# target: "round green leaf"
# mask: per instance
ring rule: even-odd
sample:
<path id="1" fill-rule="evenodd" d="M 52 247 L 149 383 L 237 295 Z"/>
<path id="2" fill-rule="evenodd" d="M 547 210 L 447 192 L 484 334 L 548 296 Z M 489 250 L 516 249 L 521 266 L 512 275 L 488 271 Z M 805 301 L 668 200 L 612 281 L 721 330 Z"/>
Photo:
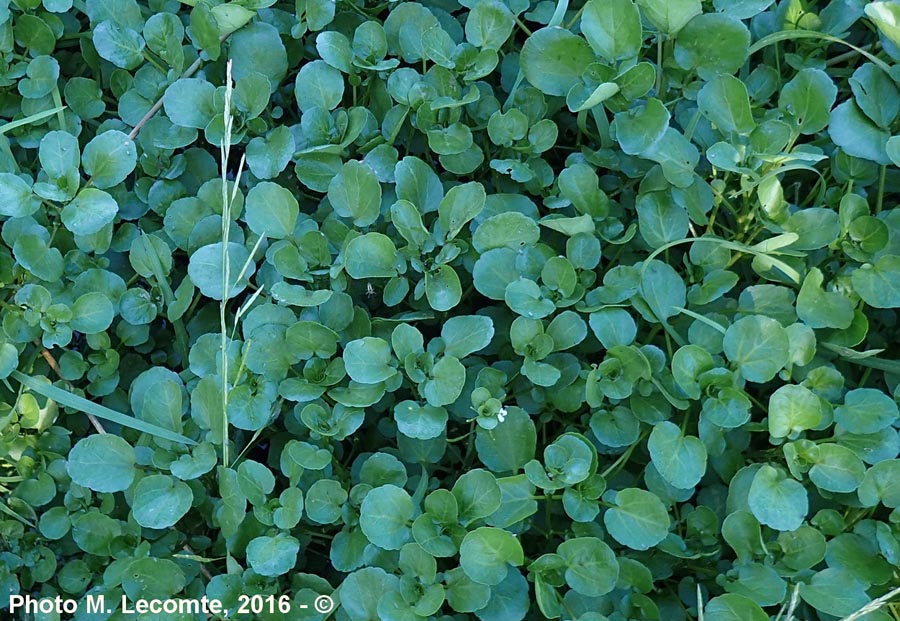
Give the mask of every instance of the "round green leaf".
<path id="1" fill-rule="evenodd" d="M 866 471 L 863 482 L 858 489 L 858 495 L 861 503 L 868 507 L 874 506 L 881 502 L 887 507 L 892 508 L 900 507 L 900 459 L 891 458 L 877 463 Z"/>
<path id="2" fill-rule="evenodd" d="M 520 543 L 509 531 L 490 527 L 480 527 L 466 534 L 460 546 L 460 565 L 468 577 L 476 583 L 492 586 L 501 583 L 507 576 L 509 565 L 518 566 L 524 564 L 524 554 Z"/>
<path id="3" fill-rule="evenodd" d="M 471 354 L 480 351 L 489 345 L 494 335 L 494 326 L 491 317 L 476 315 L 458 316 L 448 318 L 441 328 L 441 337 L 444 343 L 444 350 L 446 354 L 462 359 Z"/>
<path id="4" fill-rule="evenodd" d="M 836 617 L 843 617 L 851 615 L 869 603 L 871 599 L 866 592 L 865 585 L 850 573 L 840 568 L 829 567 L 820 571 L 814 575 L 809 583 L 801 583 L 799 587 L 799 593 L 804 602 L 823 613 Z"/>
<path id="5" fill-rule="evenodd" d="M 135 168 L 137 161 L 137 151 L 134 143 L 125 133 L 115 130 L 110 130 L 96 136 L 85 146 L 82 156 L 82 163 L 85 173 L 91 177 L 91 181 L 96 188 L 105 189 L 121 183 Z"/>
<path id="6" fill-rule="evenodd" d="M 642 42 L 642 30 L 639 10 L 631 0 L 589 0 L 582 14 L 581 29 L 591 47 L 600 56 L 608 61 L 615 61 L 633 58 L 639 53 Z"/>
<path id="7" fill-rule="evenodd" d="M 724 336 L 723 345 L 725 355 L 736 365 L 738 370 L 744 378 L 751 382 L 761 383 L 769 381 L 786 365 L 790 358 L 789 341 L 786 330 L 775 320 L 768 316 L 755 315 L 741 318 L 729 326 Z"/>
<path id="8" fill-rule="evenodd" d="M 845 396 L 844 404 L 835 408 L 834 413 L 835 422 L 850 433 L 861 434 L 874 434 L 890 426 L 897 420 L 900 413 L 896 401 L 880 390 L 868 388 L 860 388 L 849 391 Z"/>
<path id="9" fill-rule="evenodd" d="M 646 550 L 660 543 L 668 534 L 670 519 L 664 504 L 657 496 L 648 491 L 636 488 L 628 488 L 616 492 L 614 500 L 615 507 L 608 509 L 602 518 L 610 535 L 621 544 L 636 550 Z"/>
<path id="10" fill-rule="evenodd" d="M 64 207 L 61 213 L 61 218 L 66 228 L 77 235 L 90 235 L 99 231 L 105 226 L 114 220 L 119 210 L 119 206 L 112 196 L 101 190 L 90 188 L 86 188 L 79 193 L 74 200 Z"/>
<path id="11" fill-rule="evenodd" d="M 298 554 L 300 550 L 300 542 L 295 538 L 285 534 L 279 534 L 273 537 L 267 536 L 257 537 L 247 544 L 246 554 L 249 564 L 258 575 L 274 577 L 288 573 L 293 568 L 297 561 Z"/>
<path id="12" fill-rule="evenodd" d="M 344 269 L 353 279 L 378 278 L 389 278 L 397 275 L 397 267 L 398 253 L 393 241 L 388 237 L 380 233 L 366 233 L 366 234 L 353 238 L 347 245 L 344 251 Z"/>
<path id="13" fill-rule="evenodd" d="M 851 449 L 835 444 L 821 444 L 817 446 L 816 462 L 809 472 L 810 480 L 822 490 L 839 493 L 849 493 L 855 491 L 863 481 L 866 469 L 863 463 Z"/>
<path id="14" fill-rule="evenodd" d="M 457 501 L 460 519 L 470 521 L 489 516 L 499 508 L 501 503 L 501 490 L 493 474 L 485 470 L 478 468 L 463 474 L 453 485 L 452 492 Z"/>
<path id="15" fill-rule="evenodd" d="M 18 89 L 22 96 L 31 99 L 39 99 L 51 93 L 56 86 L 60 71 L 59 62 L 51 56 L 43 55 L 32 59 L 27 68 L 26 73 L 27 77 L 22 79 L 18 83 Z"/>
<path id="16" fill-rule="evenodd" d="M 516 472 L 522 469 L 535 456 L 537 432 L 534 422 L 524 409 L 509 406 L 504 421 L 497 428 L 489 430 L 477 426 L 475 445 L 478 456 L 482 463 L 495 473 Z"/>
<path id="17" fill-rule="evenodd" d="M 64 98 L 70 109 L 82 119 L 92 119 L 102 115 L 106 108 L 106 104 L 102 99 L 102 91 L 94 80 L 82 77 L 73 77 L 68 80 L 64 90 L 65 96 Z"/>
<path id="18" fill-rule="evenodd" d="M 665 192 L 650 192 L 639 196 L 636 206 L 639 222 L 639 229 L 641 236 L 651 248 L 658 248 L 670 242 L 682 239 L 686 236 L 689 228 L 689 217 L 687 211 L 682 207 L 675 203 L 670 194 Z"/>
<path id="19" fill-rule="evenodd" d="M 426 297 L 431 307 L 436 311 L 441 312 L 448 311 L 459 303 L 462 293 L 462 289 L 459 277 L 452 266 L 444 264 L 434 271 L 427 272 L 425 276 L 425 285 Z"/>
<path id="20" fill-rule="evenodd" d="M 245 218 L 249 227 L 254 233 L 275 239 L 281 239 L 291 236 L 299 216 L 299 204 L 293 194 L 288 190 L 275 183 L 269 182 L 261 182 L 252 188 L 248 193 L 245 200 Z"/>
<path id="21" fill-rule="evenodd" d="M 352 160 L 345 163 L 338 174 L 333 177 L 328 187 L 328 199 L 338 216 L 352 219 L 354 224 L 359 227 L 366 227 L 374 223 L 378 218 L 380 214 L 382 192 L 381 187 L 372 169 L 366 163 Z"/>
<path id="22" fill-rule="evenodd" d="M 741 80 L 729 75 L 720 75 L 715 77 L 700 89 L 697 95 L 698 106 L 701 112 L 720 130 L 727 133 L 749 134 L 756 126 L 751 110 L 749 98 L 746 86 Z"/>
<path id="23" fill-rule="evenodd" d="M 132 514 L 134 518 L 141 526 L 154 529 L 163 529 L 171 527 L 189 511 L 194 498 L 191 488 L 185 483 L 167 475 L 158 474 L 148 476 L 140 480 L 134 490 L 132 504 Z"/>
<path id="24" fill-rule="evenodd" d="M 626 111 L 615 114 L 616 137 L 623 151 L 630 155 L 638 155 L 651 147 L 662 138 L 668 128 L 670 115 L 667 109 L 659 99 L 649 97 L 644 104 L 635 106 Z"/>
<path id="25" fill-rule="evenodd" d="M 0 172 L 0 215 L 12 217 L 24 217 L 32 214 L 40 208 L 40 199 L 32 193 L 30 181 L 26 181 L 16 175 L 6 172 Z"/>
<path id="26" fill-rule="evenodd" d="M 674 269 L 669 264 L 654 260 L 648 264 L 641 283 L 641 294 L 658 320 L 665 320 L 677 314 L 676 307 L 683 307 L 686 303 L 686 287 L 682 279 Z"/>
<path id="27" fill-rule="evenodd" d="M 406 400 L 394 406 L 394 417 L 399 432 L 408 437 L 423 440 L 437 437 L 445 431 L 449 413 L 442 407 L 436 407 L 429 405 L 421 405 L 413 401 Z"/>
<path id="28" fill-rule="evenodd" d="M 854 305 L 849 298 L 836 291 L 827 291 L 822 288 L 824 277 L 821 271 L 817 268 L 812 268 L 805 278 L 797 298 L 797 315 L 809 328 L 828 328 L 845 329 L 851 325 L 854 315 Z"/>
<path id="29" fill-rule="evenodd" d="M 216 90 L 212 83 L 202 79 L 192 78 L 184 78 L 176 81 L 167 88 L 163 97 L 164 109 L 167 117 L 177 126 L 191 128 L 204 129 L 217 113 L 215 103 Z"/>
<path id="30" fill-rule="evenodd" d="M 520 278 L 508 284 L 505 290 L 504 298 L 510 309 L 523 316 L 532 319 L 539 319 L 549 316 L 556 308 L 552 301 L 544 297 L 540 288 L 534 281 L 524 278 Z"/>
<path id="31" fill-rule="evenodd" d="M 322 60 L 314 60 L 303 65 L 297 75 L 295 86 L 295 96 L 301 112 L 306 112 L 315 107 L 331 110 L 339 104 L 343 96 L 344 90 L 344 80 L 342 74 Z"/>
<path id="32" fill-rule="evenodd" d="M 566 562 L 565 577 L 566 583 L 579 594 L 589 597 L 601 597 L 614 589 L 619 578 L 620 568 L 615 554 L 609 546 L 600 539 L 593 537 L 579 537 L 565 541 L 559 545 L 557 552 Z"/>
<path id="33" fill-rule="evenodd" d="M 678 426 L 669 421 L 663 421 L 655 425 L 648 440 L 648 448 L 654 465 L 662 476 L 671 486 L 682 489 L 694 488 L 706 472 L 707 452 L 699 438 L 683 435 Z"/>
<path id="34" fill-rule="evenodd" d="M 900 167 L 900 136 L 893 136 L 886 142 L 886 153 L 894 165 Z"/>
<path id="35" fill-rule="evenodd" d="M 693 17 L 702 13 L 702 8 L 700 0 L 637 0 L 637 4 L 641 9 L 643 16 L 660 31 L 670 36 L 679 32 Z"/>
<path id="36" fill-rule="evenodd" d="M 886 152 L 886 147 L 890 134 L 873 123 L 860 109 L 855 100 L 851 99 L 836 107 L 832 112 L 828 130 L 830 136 L 833 142 L 849 155 L 883 164 L 891 164 Z"/>
<path id="37" fill-rule="evenodd" d="M 787 477 L 783 471 L 764 464 L 757 472 L 749 489 L 748 503 L 751 511 L 760 523 L 780 531 L 793 531 L 801 526 L 808 512 L 808 497 L 805 488 L 798 482 Z"/>
<path id="38" fill-rule="evenodd" d="M 288 127 L 282 125 L 273 129 L 264 137 L 257 136 L 252 139 L 247 146 L 247 164 L 253 174 L 260 179 L 270 179 L 276 177 L 290 162 L 295 150 L 295 140 Z"/>
<path id="39" fill-rule="evenodd" d="M 242 492 L 253 505 L 260 505 L 265 504 L 275 485 L 275 478 L 269 469 L 265 465 L 250 459 L 241 462 L 238 468 L 238 483 Z"/>
<path id="40" fill-rule="evenodd" d="M 486 192 L 482 184 L 475 182 L 469 182 L 452 187 L 446 194 L 439 204 L 438 208 L 439 214 L 439 221 L 447 240 L 454 238 L 469 221 L 478 216 L 483 209 L 486 202 Z"/>
<path id="41" fill-rule="evenodd" d="M 464 366 L 457 358 L 448 355 L 443 357 L 432 367 L 431 378 L 426 381 L 422 389 L 422 393 L 431 406 L 442 406 L 452 404 L 460 395 L 466 381 L 466 371 Z"/>
<path id="42" fill-rule="evenodd" d="M 385 594 L 395 592 L 399 589 L 399 578 L 378 567 L 365 567 L 351 573 L 343 580 L 339 593 L 341 608 L 352 621 L 376 621 L 382 618 L 377 610 L 379 602 Z"/>
<path id="43" fill-rule="evenodd" d="M 789 113 L 794 124 L 798 131 L 803 134 L 814 134 L 825 128 L 829 122 L 831 109 L 836 99 L 838 90 L 829 75 L 820 69 L 810 68 L 804 68 L 798 72 L 796 76 L 783 86 L 779 95 L 779 106 Z"/>
<path id="44" fill-rule="evenodd" d="M 330 524 L 341 518 L 342 505 L 346 502 L 348 495 L 339 482 L 332 479 L 320 479 L 311 485 L 306 494 L 305 507 L 308 519 L 319 524 Z"/>
<path id="45" fill-rule="evenodd" d="M 111 542 L 122 534 L 121 523 L 95 509 L 72 518 L 72 538 L 80 549 L 90 554 L 98 556 L 109 556 Z M 89 571 L 87 575 L 85 585 L 90 578 Z"/>
<path id="46" fill-rule="evenodd" d="M 367 384 L 373 384 L 384 381 L 396 374 L 396 370 L 391 364 L 391 351 L 390 344 L 382 339 L 374 337 L 366 337 L 349 342 L 345 347 L 343 357 L 347 373 L 354 381 Z"/>
<path id="47" fill-rule="evenodd" d="M 87 334 L 96 334 L 105 330 L 110 326 L 115 315 L 115 308 L 107 296 L 99 292 L 89 292 L 79 297 L 72 306 L 73 317 L 70 325 L 73 330 Z"/>
<path id="48" fill-rule="evenodd" d="M 129 563 L 122 573 L 122 588 L 126 595 L 133 601 L 144 599 L 163 599 L 171 597 L 183 589 L 186 581 L 184 572 L 173 560 L 162 558 L 146 557 L 136 559 Z"/>
<path id="49" fill-rule="evenodd" d="M 215 467 L 217 458 L 214 446 L 208 442 L 204 442 L 193 448 L 190 454 L 183 454 L 175 461 L 171 463 L 169 467 L 172 474 L 183 481 L 194 479 L 210 471 Z"/>
<path id="50" fill-rule="evenodd" d="M 18 351 L 15 346 L 9 343 L 3 343 L 0 347 L 0 379 L 4 379 L 10 375 L 18 366 Z"/>
<path id="51" fill-rule="evenodd" d="M 414 511 L 414 506 L 411 498 L 407 492 L 401 488 L 394 485 L 388 484 L 370 490 L 363 500 L 360 509 L 360 527 L 370 542 L 379 547 L 388 550 L 398 550 L 410 539 L 410 524 Z"/>
<path id="52" fill-rule="evenodd" d="M 508 212 L 495 215 L 481 222 L 473 235 L 472 242 L 476 249 L 482 253 L 495 248 L 506 247 L 516 249 L 534 244 L 539 240 L 540 232 L 537 223 L 532 219 L 518 212 Z"/>
<path id="53" fill-rule="evenodd" d="M 223 246 L 222 241 L 202 246 L 191 255 L 188 267 L 188 273 L 192 281 L 204 296 L 220 301 L 224 296 L 223 279 L 224 268 L 227 262 L 229 273 L 229 285 L 227 298 L 232 298 L 241 292 L 247 285 L 249 279 L 255 271 L 255 264 L 250 258 L 250 253 L 243 245 L 233 242 L 229 242 L 227 256 L 223 258 Z M 239 278 L 243 270 L 243 276 Z"/>
<path id="54" fill-rule="evenodd" d="M 58 540 L 65 536 L 71 530 L 71 521 L 66 508 L 61 506 L 48 509 L 41 514 L 39 525 L 39 529 L 42 535 L 49 540 Z"/>
<path id="55" fill-rule="evenodd" d="M 677 35 L 675 50 L 675 60 L 685 69 L 694 69 L 701 78 L 708 80 L 719 74 L 734 74 L 741 68 L 749 55 L 750 33 L 746 26 L 738 19 L 727 14 L 715 13 L 705 13 L 693 17 Z"/>
<path id="56" fill-rule="evenodd" d="M 66 465 L 66 471 L 74 482 L 98 492 L 116 492 L 126 490 L 132 483 L 136 474 L 135 463 L 136 459 L 134 449 L 123 439 L 113 434 L 100 434 L 87 437 L 78 441 L 69 453 Z"/>
<path id="57" fill-rule="evenodd" d="M 513 14 L 503 2 L 491 0 L 474 3 L 465 22 L 465 30 L 466 38 L 471 44 L 482 48 L 498 50 L 509 37 L 515 26 L 515 20 Z"/>
<path id="58" fill-rule="evenodd" d="M 872 264 L 865 264 L 852 272 L 851 279 L 854 288 L 865 303 L 877 308 L 900 308 L 900 256 L 894 255 L 883 255 Z"/>
<path id="59" fill-rule="evenodd" d="M 560 27 L 548 27 L 535 31 L 526 41 L 522 49 L 519 60 L 525 78 L 533 85 L 545 94 L 563 96 L 578 82 L 585 67 L 594 61 L 594 55 L 586 40 Z"/>
<path id="60" fill-rule="evenodd" d="M 256 73 L 261 74 L 268 79 L 270 92 L 274 92 L 287 73 L 288 65 L 288 56 L 278 29 L 271 24 L 260 20 L 256 20 L 239 29 L 229 39 L 229 55 L 233 62 L 233 76 L 236 81 Z"/>
<path id="61" fill-rule="evenodd" d="M 705 617 L 706 621 L 768 621 L 769 616 L 756 602 L 742 595 L 729 593 L 713 598 L 707 602 L 704 608 Z"/>
<path id="62" fill-rule="evenodd" d="M 118 67 L 129 70 L 138 67 L 144 60 L 143 53 L 145 42 L 139 33 L 112 20 L 106 20 L 94 27 L 92 40 L 97 51 L 101 57 L 109 61 Z"/>
<path id="63" fill-rule="evenodd" d="M 776 438 L 783 438 L 817 426 L 821 421 L 823 413 L 822 404 L 818 396 L 804 386 L 796 385 L 785 385 L 776 390 L 770 397 L 768 411 L 769 433 Z"/>

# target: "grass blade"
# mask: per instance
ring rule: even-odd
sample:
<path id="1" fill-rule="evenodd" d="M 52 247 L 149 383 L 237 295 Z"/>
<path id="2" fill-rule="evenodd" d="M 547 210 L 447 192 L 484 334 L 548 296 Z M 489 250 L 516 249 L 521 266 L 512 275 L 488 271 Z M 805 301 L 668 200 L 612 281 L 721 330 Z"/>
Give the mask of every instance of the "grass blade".
<path id="1" fill-rule="evenodd" d="M 751 55 L 769 45 L 783 41 L 801 39 L 817 39 L 831 43 L 841 44 L 850 48 L 856 52 L 862 55 L 882 69 L 886 73 L 890 73 L 890 67 L 882 60 L 867 51 L 848 42 L 843 39 L 822 32 L 800 29 L 802 30 L 789 30 L 781 31 L 771 34 L 760 39 L 751 46 L 749 52 Z"/>
<path id="2" fill-rule="evenodd" d="M 30 527 L 34 528 L 35 525 L 30 521 L 17 513 L 6 505 L 3 501 L 0 501 L 0 512 L 16 519 L 19 520 Z"/>
<path id="3" fill-rule="evenodd" d="M 21 119 L 7 123 L 0 127 L 0 135 L 22 126 L 45 119 L 65 110 L 66 106 L 61 106 L 55 108 L 31 115 L 22 119 Z"/>
<path id="4" fill-rule="evenodd" d="M 674 309 L 675 310 L 705 324 L 724 335 L 726 332 L 726 328 L 707 317 L 684 308 L 675 306 Z"/>
<path id="5" fill-rule="evenodd" d="M 900 375 L 900 361 L 892 360 L 888 360 L 876 357 L 875 354 L 884 350 L 876 350 L 870 354 L 865 352 L 859 352 L 855 350 L 826 342 L 823 342 L 819 344 L 825 349 L 837 354 L 845 361 L 862 366 L 895 374 Z"/>
<path id="6" fill-rule="evenodd" d="M 19 371 L 13 371 L 11 376 L 29 389 L 60 404 L 111 422 L 178 443 L 196 446 L 197 442 L 185 436 L 164 428 L 116 411 L 57 387 L 37 380 Z"/>

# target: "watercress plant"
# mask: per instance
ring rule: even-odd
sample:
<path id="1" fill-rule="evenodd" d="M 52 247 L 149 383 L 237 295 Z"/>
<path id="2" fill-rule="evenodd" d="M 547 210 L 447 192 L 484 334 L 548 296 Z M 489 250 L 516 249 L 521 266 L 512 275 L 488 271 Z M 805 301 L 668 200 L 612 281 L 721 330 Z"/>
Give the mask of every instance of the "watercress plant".
<path id="1" fill-rule="evenodd" d="M 892 602 L 900 579 L 900 365 L 897 339 L 900 277 L 900 3 L 888 0 L 439 0 L 364 2 L 357 0 L 0 0 L 0 610 L 17 595 L 78 600 L 77 621 L 101 618 L 86 608 L 87 597 L 216 599 L 234 612 L 242 595 L 286 596 L 301 618 L 347 621 L 532 621 L 900 619 Z M 283 620 L 281 607 L 228 617 Z M 300 609 L 331 596 L 335 610 Z M 115 611 L 102 619 L 154 618 Z"/>

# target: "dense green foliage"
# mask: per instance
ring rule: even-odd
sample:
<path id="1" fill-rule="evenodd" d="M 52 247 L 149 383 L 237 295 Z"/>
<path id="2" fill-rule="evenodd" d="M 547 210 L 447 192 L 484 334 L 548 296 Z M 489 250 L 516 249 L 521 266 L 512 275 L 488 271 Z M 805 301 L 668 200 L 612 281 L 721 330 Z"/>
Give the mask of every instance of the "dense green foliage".
<path id="1" fill-rule="evenodd" d="M 78 620 L 138 618 L 87 613 L 84 598 L 215 598 L 234 610 L 241 594 L 288 596 L 296 618 L 348 621 L 687 620 L 726 621 L 829 620 L 850 614 L 900 584 L 900 361 L 900 208 L 900 3 L 857 0 L 459 0 L 382 3 L 336 0 L 0 0 L 0 380 L 0 610 L 17 594 L 81 600 Z M 321 594 L 334 597 L 334 612 L 299 611 Z M 279 608 L 237 618 L 285 619 Z M 867 620 L 900 619 L 886 606 Z"/>

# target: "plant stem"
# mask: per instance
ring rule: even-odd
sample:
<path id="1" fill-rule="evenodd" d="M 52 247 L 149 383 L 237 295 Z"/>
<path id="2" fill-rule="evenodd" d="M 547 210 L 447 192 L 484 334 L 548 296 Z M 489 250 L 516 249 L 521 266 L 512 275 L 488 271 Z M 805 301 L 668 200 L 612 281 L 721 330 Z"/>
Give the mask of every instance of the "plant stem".
<path id="1" fill-rule="evenodd" d="M 661 101 L 665 102 L 665 99 L 663 95 L 664 71 L 663 66 L 664 50 L 665 36 L 661 33 L 657 33 L 657 75 L 656 90 L 657 96 Z"/>
<path id="2" fill-rule="evenodd" d="M 837 65 L 858 55 L 863 51 L 868 51 L 877 50 L 880 46 L 880 42 L 876 42 L 865 45 L 859 47 L 859 50 L 851 50 L 834 57 L 826 61 L 826 66 L 830 67 L 836 65 Z"/>
<path id="3" fill-rule="evenodd" d="M 881 165 L 880 172 L 877 198 L 875 210 L 876 215 L 881 213 L 883 206 L 884 192 L 886 179 L 887 165 Z"/>
<path id="4" fill-rule="evenodd" d="M 129 134 L 129 139 L 134 140 L 142 128 L 163 106 L 163 96 L 161 96 L 137 123 Z M 202 57 L 198 57 L 181 75 L 178 79 L 183 79 L 188 78 L 199 70 L 203 63 Z M 221 36 L 219 42 L 222 43 L 233 33 L 229 33 Z"/>
<path id="5" fill-rule="evenodd" d="M 202 563 L 198 563 L 201 574 L 208 580 L 212 580 L 213 576 L 209 571 Z M 189 545 L 185 544 L 182 549 L 192 556 L 198 556 Z"/>
<path id="6" fill-rule="evenodd" d="M 39 342 L 36 339 L 35 343 L 40 349 L 40 354 L 55 373 L 61 379 L 66 383 L 67 387 L 71 390 L 71 385 L 63 378 L 61 370 L 57 361 L 50 351 Z M 101 434 L 107 433 L 102 425 L 96 417 L 91 414 L 86 412 L 89 421 L 96 431 Z"/>
<path id="7" fill-rule="evenodd" d="M 57 111 L 56 114 L 58 122 L 62 131 L 68 131 L 65 116 L 65 107 L 62 102 L 61 95 L 58 86 L 54 86 L 52 93 L 53 101 Z"/>
<path id="8" fill-rule="evenodd" d="M 221 165 L 222 211 L 222 295 L 220 303 L 220 322 L 221 398 L 223 434 L 222 444 L 223 464 L 227 469 L 229 462 L 229 425 L 227 409 L 229 396 L 228 377 L 228 352 L 229 342 L 226 317 L 227 306 L 230 290 L 229 238 L 231 219 L 231 203 L 228 191 L 227 167 L 230 151 L 233 118 L 231 114 L 232 82 L 232 63 L 230 59 L 226 66 L 226 75 L 224 115 L 224 131 L 220 147 Z"/>
<path id="9" fill-rule="evenodd" d="M 869 613 L 877 611 L 895 597 L 900 595 L 900 587 L 897 587 L 884 595 L 872 601 L 851 615 L 845 617 L 840 621 L 855 621 L 869 614 Z"/>
<path id="10" fill-rule="evenodd" d="M 526 26 L 519 16 L 516 16 L 515 19 L 516 23 L 519 27 L 526 35 L 530 37 L 532 35 L 532 31 Z"/>
<path id="11" fill-rule="evenodd" d="M 165 75 L 166 71 L 164 67 L 153 57 L 153 55 L 146 51 L 145 51 L 143 55 L 144 59 L 154 67 L 158 70 Z"/>
<path id="12" fill-rule="evenodd" d="M 647 432 L 645 432 L 632 444 L 608 467 L 599 475 L 604 479 L 608 479 L 611 474 L 615 471 L 628 460 L 633 452 L 643 439 Z"/>

